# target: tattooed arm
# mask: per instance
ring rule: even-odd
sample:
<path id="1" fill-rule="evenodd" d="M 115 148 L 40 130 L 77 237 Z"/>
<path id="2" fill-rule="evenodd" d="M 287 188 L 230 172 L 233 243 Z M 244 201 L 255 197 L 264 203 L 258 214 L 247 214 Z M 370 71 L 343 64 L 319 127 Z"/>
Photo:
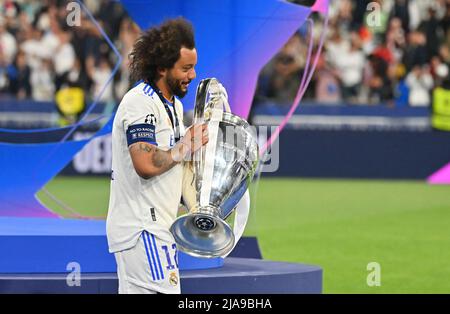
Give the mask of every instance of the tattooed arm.
<path id="1" fill-rule="evenodd" d="M 192 152 L 194 152 L 199 149 L 208 142 L 207 126 L 204 124 L 190 127 L 186 132 L 185 136 L 171 149 L 167 151 L 162 150 L 151 144 L 144 142 L 139 142 L 132 144 L 129 148 L 130 153 L 133 164 L 136 171 L 139 176 L 146 179 L 159 175 L 169 170 L 188 156 Z"/>

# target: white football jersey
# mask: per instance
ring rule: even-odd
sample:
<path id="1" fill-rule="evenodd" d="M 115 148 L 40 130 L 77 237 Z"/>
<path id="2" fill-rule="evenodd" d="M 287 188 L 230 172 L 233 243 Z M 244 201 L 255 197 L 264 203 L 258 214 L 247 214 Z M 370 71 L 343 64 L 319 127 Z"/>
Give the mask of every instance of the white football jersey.
<path id="1" fill-rule="evenodd" d="M 145 180 L 138 175 L 134 168 L 129 151 L 129 145 L 138 142 L 148 142 L 163 150 L 168 150 L 175 145 L 175 134 L 173 126 L 162 100 L 149 84 L 141 82 L 129 91 L 122 100 L 119 106 L 114 120 L 112 132 L 112 171 L 109 206 L 106 226 L 110 253 L 121 251 L 135 246 L 143 230 L 165 237 L 171 238 L 169 228 L 176 218 L 181 197 L 182 185 L 182 167 L 180 163 L 161 175 Z M 183 108 L 181 103 L 175 96 L 175 107 L 180 129 L 180 136 L 184 135 L 185 129 L 183 123 Z M 172 106 L 168 105 L 174 118 L 174 111 Z"/>

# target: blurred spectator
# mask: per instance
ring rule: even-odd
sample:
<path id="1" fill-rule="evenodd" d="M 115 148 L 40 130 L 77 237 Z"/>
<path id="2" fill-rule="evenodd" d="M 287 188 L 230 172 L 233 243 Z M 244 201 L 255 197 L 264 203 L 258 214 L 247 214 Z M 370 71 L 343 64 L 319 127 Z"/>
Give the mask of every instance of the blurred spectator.
<path id="1" fill-rule="evenodd" d="M 336 69 L 333 68 L 323 55 L 319 59 L 317 66 L 315 75 L 316 79 L 315 90 L 315 100 L 322 104 L 336 104 L 342 101 L 341 89 L 340 88 L 339 77 Z"/>
<path id="2" fill-rule="evenodd" d="M 330 37 L 326 43 L 326 50 L 327 56 L 333 57 L 344 53 L 349 50 L 350 46 L 350 42 L 349 41 L 344 39 L 339 30 L 335 29 L 331 29 L 330 31 L 329 29 Z"/>
<path id="3" fill-rule="evenodd" d="M 360 0 L 358 1 L 353 1 L 353 9 L 351 13 L 352 21 L 351 20 L 352 25 L 351 28 L 352 30 L 356 30 L 360 29 L 365 22 L 365 15 L 367 12 L 367 8 L 369 4 L 370 3 L 374 1 L 370 0 Z M 331 3 L 340 3 L 335 1 Z"/>
<path id="4" fill-rule="evenodd" d="M 388 76 L 388 64 L 385 59 L 372 53 L 369 57 L 368 67 L 366 69 L 365 84 L 368 89 L 368 102 L 372 104 L 376 104 L 392 99 L 392 95 L 391 84 L 390 80 Z"/>
<path id="5" fill-rule="evenodd" d="M 430 58 L 426 44 L 427 44 L 427 40 L 425 34 L 419 31 L 411 31 L 408 36 L 408 44 L 405 51 L 404 58 L 404 63 L 408 71 L 411 71 L 415 66 L 420 65 L 420 66 L 428 63 Z"/>
<path id="6" fill-rule="evenodd" d="M 42 31 L 38 29 L 31 28 L 26 31 L 25 36 L 24 35 L 25 40 L 21 43 L 20 48 L 25 54 L 26 59 L 28 64 L 31 68 L 33 70 L 40 67 L 42 60 L 50 57 L 45 46 L 42 41 Z"/>
<path id="7" fill-rule="evenodd" d="M 114 91 L 116 95 L 121 95 L 125 94 L 130 87 L 131 83 L 129 79 L 129 60 L 128 55 L 131 53 L 134 43 L 137 39 L 139 37 L 140 31 L 136 24 L 128 17 L 127 17 L 122 20 L 120 28 L 118 44 L 118 48 L 121 52 L 122 58 L 122 62 L 119 73 L 115 76 L 115 89 Z"/>
<path id="8" fill-rule="evenodd" d="M 54 53 L 54 60 L 53 58 L 55 72 L 56 76 L 56 88 L 59 89 L 65 78 L 68 74 L 74 67 L 75 61 L 75 52 L 71 43 L 70 44 L 71 35 L 69 32 L 61 31 L 57 35 L 59 43 Z"/>
<path id="9" fill-rule="evenodd" d="M 434 56 L 431 61 L 431 74 L 435 83 L 435 86 L 442 86 L 443 82 L 447 79 L 449 78 L 449 66 L 445 63 L 442 60 L 440 56 Z"/>
<path id="10" fill-rule="evenodd" d="M 31 76 L 30 81 L 32 88 L 32 99 L 39 101 L 50 101 L 54 99 L 56 89 L 54 81 L 54 73 L 52 69 L 52 65 L 51 61 L 47 59 L 43 59 L 36 68 L 33 69 Z"/>
<path id="11" fill-rule="evenodd" d="M 89 90 L 89 86 L 91 86 L 91 82 L 90 79 L 81 63 L 81 62 L 77 57 L 74 61 L 74 66 L 69 70 L 63 78 L 61 82 L 61 88 L 70 87 L 78 87 L 84 90 Z"/>
<path id="12" fill-rule="evenodd" d="M 442 26 L 436 16 L 436 12 L 434 8 L 428 8 L 428 15 L 427 19 L 420 24 L 418 29 L 422 31 L 426 38 L 427 43 L 426 48 L 427 46 L 427 52 L 429 56 L 433 56 L 438 54 L 439 44 L 444 38 L 444 30 Z"/>
<path id="13" fill-rule="evenodd" d="M 111 76 L 111 68 L 106 57 L 101 57 L 97 65 L 96 65 L 93 58 L 89 58 L 87 62 L 88 66 L 88 74 L 93 81 L 92 92 L 95 99 L 100 96 L 99 100 L 108 103 L 114 101 L 112 84 L 107 84 Z"/>
<path id="14" fill-rule="evenodd" d="M 391 13 L 391 17 L 394 18 L 398 18 L 401 22 L 402 27 L 405 33 L 408 33 L 410 29 L 410 17 L 411 13 L 415 16 L 411 11 L 413 7 L 409 5 L 411 1 L 407 0 L 395 0 Z M 414 22 L 414 17 L 413 20 Z"/>
<path id="15" fill-rule="evenodd" d="M 100 6 L 101 10 L 97 10 L 96 19 L 100 21 L 102 27 L 106 34 L 111 38 L 115 37 L 119 33 L 121 22 L 124 17 L 124 10 L 120 2 L 116 1 L 106 0 L 100 0 Z"/>
<path id="16" fill-rule="evenodd" d="M 414 107 L 419 106 L 429 106 L 431 102 L 431 91 L 433 87 L 433 79 L 429 71 L 428 66 L 424 65 L 416 65 L 412 70 L 406 77 L 406 84 L 409 89 L 409 104 Z"/>
<path id="17" fill-rule="evenodd" d="M 447 65 L 450 64 L 450 46 L 444 44 L 444 45 L 441 46 L 439 50 L 439 56 L 443 61 L 443 62 L 447 64 Z"/>
<path id="18" fill-rule="evenodd" d="M 6 65 L 10 65 L 13 61 L 15 59 L 15 55 L 17 51 L 17 45 L 16 40 L 13 35 L 9 33 L 5 27 L 5 23 L 1 16 L 0 18 L 0 57 L 4 63 Z"/>
<path id="19" fill-rule="evenodd" d="M 301 40 L 298 34 L 295 34 L 282 49 L 265 68 L 262 73 L 262 77 L 257 92 L 257 101 L 269 101 L 285 105 L 291 105 L 299 89 L 302 74 L 302 70 L 305 61 L 298 52 Z"/>
<path id="20" fill-rule="evenodd" d="M 342 93 L 344 100 L 350 103 L 356 103 L 358 98 L 362 80 L 363 70 L 365 62 L 365 58 L 363 53 L 360 48 L 361 44 L 357 35 L 351 37 L 350 47 L 342 47 L 337 53 L 328 55 L 328 59 L 331 60 L 337 71 L 336 72 L 341 82 L 342 89 Z"/>
<path id="21" fill-rule="evenodd" d="M 353 4 L 352 1 L 348 0 L 340 0 L 339 5 L 337 11 L 337 15 L 336 20 L 340 21 L 339 22 L 338 27 L 339 32 L 347 32 L 351 31 L 351 28 L 353 19 L 352 12 L 353 8 Z"/>
<path id="22" fill-rule="evenodd" d="M 274 61 L 273 72 L 269 79 L 269 82 L 266 97 L 281 104 L 290 104 L 294 99 L 300 83 L 300 76 L 299 69 L 294 61 L 294 57 L 288 54 L 278 54 Z"/>
<path id="23" fill-rule="evenodd" d="M 401 20 L 398 18 L 391 18 L 388 29 L 386 35 L 386 43 L 385 41 L 386 46 L 391 52 L 396 63 L 400 62 L 403 57 L 404 50 L 406 46 L 406 36 L 401 24 Z"/>
<path id="24" fill-rule="evenodd" d="M 431 119 L 433 128 L 440 130 L 450 131 L 450 77 L 447 77 L 442 83 L 442 85 L 434 89 L 432 95 L 432 117 Z"/>
<path id="25" fill-rule="evenodd" d="M 12 70 L 9 77 L 10 85 L 10 91 L 15 97 L 19 99 L 23 99 L 31 97 L 31 86 L 30 82 L 31 76 L 31 70 L 26 62 L 26 58 L 24 53 L 21 50 L 17 55 Z"/>

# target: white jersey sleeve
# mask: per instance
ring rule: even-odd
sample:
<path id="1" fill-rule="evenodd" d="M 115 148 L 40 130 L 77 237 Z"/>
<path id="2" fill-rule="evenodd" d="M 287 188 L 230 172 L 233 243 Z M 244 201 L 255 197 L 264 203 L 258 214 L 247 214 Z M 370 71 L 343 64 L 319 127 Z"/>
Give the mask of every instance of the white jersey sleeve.
<path id="1" fill-rule="evenodd" d="M 138 93 L 130 93 L 125 96 L 121 105 L 122 114 L 119 117 L 121 118 L 120 122 L 123 127 L 123 130 L 126 135 L 127 143 L 127 147 L 137 142 L 146 142 L 157 146 L 156 135 L 156 124 L 160 119 L 160 115 L 156 103 L 153 102 L 153 98 L 142 93 L 136 92 Z"/>

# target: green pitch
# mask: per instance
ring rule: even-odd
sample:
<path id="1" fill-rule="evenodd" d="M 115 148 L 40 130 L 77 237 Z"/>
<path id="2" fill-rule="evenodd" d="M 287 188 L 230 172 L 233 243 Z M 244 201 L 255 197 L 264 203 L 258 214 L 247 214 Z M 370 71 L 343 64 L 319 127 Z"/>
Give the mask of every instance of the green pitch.
<path id="1" fill-rule="evenodd" d="M 324 293 L 450 293 L 450 186 L 431 186 L 419 181 L 320 180 L 302 179 L 261 179 L 254 202 L 257 206 L 252 215 L 249 232 L 257 235 L 265 259 L 320 265 L 324 270 Z M 84 216 L 105 217 L 109 195 L 109 180 L 102 178 L 61 178 L 54 179 L 46 188 L 69 207 L 56 203 L 41 191 L 38 197 L 55 211 L 66 217 L 73 216 L 73 210 Z M 380 265 L 380 286 L 368 286 L 367 278 L 373 278 L 373 269 L 367 270 L 367 265 L 374 261 Z"/>

